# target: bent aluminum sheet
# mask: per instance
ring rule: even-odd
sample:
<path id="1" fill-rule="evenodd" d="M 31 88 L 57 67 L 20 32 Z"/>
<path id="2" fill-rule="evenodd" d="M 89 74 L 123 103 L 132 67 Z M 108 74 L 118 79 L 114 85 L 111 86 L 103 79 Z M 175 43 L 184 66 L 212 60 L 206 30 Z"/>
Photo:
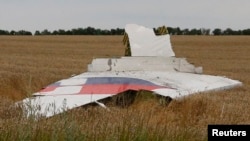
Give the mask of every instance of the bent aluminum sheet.
<path id="1" fill-rule="evenodd" d="M 128 34 L 132 56 L 132 57 L 111 58 L 105 59 L 94 59 L 91 64 L 88 65 L 88 72 L 66 79 L 61 80 L 50 85 L 33 95 L 36 97 L 27 98 L 15 104 L 23 106 L 26 116 L 33 116 L 37 117 L 41 116 L 50 117 L 76 107 L 88 104 L 94 102 L 104 107 L 104 106 L 97 101 L 99 100 L 107 98 L 128 90 L 147 90 L 160 95 L 170 97 L 174 99 L 183 97 L 195 93 L 212 91 L 228 89 L 243 85 L 240 81 L 228 79 L 228 78 L 220 76 L 216 76 L 196 74 L 194 73 L 202 73 L 202 67 L 197 68 L 182 58 L 176 58 L 171 45 L 169 35 L 156 36 L 153 30 L 134 24 L 128 24 L 125 28 L 126 33 Z"/>
<path id="2" fill-rule="evenodd" d="M 125 26 L 125 30 L 128 35 L 129 39 L 130 46 L 131 52 L 131 56 L 163 56 L 168 57 L 175 56 L 175 54 L 172 49 L 172 47 L 170 41 L 170 36 L 169 34 L 158 36 L 156 36 L 153 30 L 154 29 L 146 28 L 146 27 L 134 24 L 128 24 Z"/>
<path id="3" fill-rule="evenodd" d="M 56 114 L 58 114 L 73 108 L 88 104 L 115 95 L 124 91 L 131 90 L 148 90 L 160 95 L 164 96 L 168 96 L 175 99 L 192 94 L 202 92 L 230 89 L 231 88 L 242 85 L 242 83 L 236 80 L 232 80 L 225 77 L 218 76 L 204 75 L 200 75 L 196 74 L 175 72 L 155 71 L 130 71 L 126 72 L 88 72 L 66 79 L 59 81 L 48 86 L 39 92 L 35 93 L 36 97 L 24 99 L 23 104 L 25 110 L 26 108 L 27 116 L 35 115 L 33 116 L 41 116 L 50 117 Z M 33 109 L 28 109 L 33 106 Z"/>
<path id="4" fill-rule="evenodd" d="M 119 58 L 101 58 L 93 59 L 91 64 L 88 65 L 88 70 L 89 72 L 110 71 L 160 71 L 158 70 L 164 71 L 181 72 L 198 73 L 202 73 L 202 67 L 196 67 L 193 65 L 187 62 L 185 58 L 167 57 L 123 57 Z"/>

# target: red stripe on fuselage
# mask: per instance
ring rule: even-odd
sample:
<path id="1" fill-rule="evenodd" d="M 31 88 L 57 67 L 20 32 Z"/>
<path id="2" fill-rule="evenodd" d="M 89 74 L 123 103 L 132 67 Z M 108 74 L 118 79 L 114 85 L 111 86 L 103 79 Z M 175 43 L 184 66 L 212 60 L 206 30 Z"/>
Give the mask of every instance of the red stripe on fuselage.
<path id="1" fill-rule="evenodd" d="M 56 86 L 51 86 L 47 87 L 43 88 L 45 89 L 40 90 L 40 92 L 49 92 L 53 91 L 57 88 L 59 87 Z"/>
<path id="2" fill-rule="evenodd" d="M 158 86 L 142 85 L 120 84 L 96 84 L 94 85 L 83 85 L 83 86 L 79 94 L 116 94 L 129 90 L 151 90 L 159 88 L 166 88 L 164 87 Z"/>

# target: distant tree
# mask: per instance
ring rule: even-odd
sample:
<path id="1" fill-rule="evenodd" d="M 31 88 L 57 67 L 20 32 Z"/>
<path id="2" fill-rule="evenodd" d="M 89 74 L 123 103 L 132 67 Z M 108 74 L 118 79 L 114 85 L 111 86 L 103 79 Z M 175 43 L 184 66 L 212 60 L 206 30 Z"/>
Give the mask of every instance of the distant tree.
<path id="1" fill-rule="evenodd" d="M 178 26 L 176 29 L 177 35 L 182 35 L 182 31 Z"/>
<path id="2" fill-rule="evenodd" d="M 71 30 L 67 30 L 66 32 L 65 30 L 65 35 L 73 35 Z"/>
<path id="3" fill-rule="evenodd" d="M 182 35 L 182 32 L 180 28 L 178 26 L 177 28 L 167 27 L 167 29 L 170 35 Z"/>
<path id="4" fill-rule="evenodd" d="M 40 31 L 36 30 L 34 34 L 35 35 L 41 35 Z"/>
<path id="5" fill-rule="evenodd" d="M 65 30 L 61 29 L 58 30 L 58 35 L 66 35 L 66 34 Z"/>
<path id="6" fill-rule="evenodd" d="M 25 30 L 24 35 L 32 35 L 32 32 L 28 31 L 26 31 Z"/>
<path id="7" fill-rule="evenodd" d="M 196 29 L 192 29 L 189 31 L 189 35 L 196 35 Z"/>
<path id="8" fill-rule="evenodd" d="M 55 30 L 50 34 L 55 35 L 59 35 L 58 31 L 56 30 Z"/>
<path id="9" fill-rule="evenodd" d="M 125 32 L 125 30 L 120 28 L 116 28 L 116 35 L 123 35 Z"/>
<path id="10" fill-rule="evenodd" d="M 250 29 L 244 29 L 246 30 L 242 30 L 242 34 L 245 35 L 250 35 Z"/>
<path id="11" fill-rule="evenodd" d="M 101 33 L 101 29 L 97 28 L 99 29 L 96 29 L 96 35 L 101 35 L 102 31 Z"/>
<path id="12" fill-rule="evenodd" d="M 167 27 L 168 33 L 171 35 L 173 35 L 173 28 L 171 27 Z"/>
<path id="13" fill-rule="evenodd" d="M 82 34 L 84 30 L 83 28 L 76 28 L 78 29 L 72 29 L 71 31 L 73 36 L 74 35 L 84 35 Z"/>
<path id="14" fill-rule="evenodd" d="M 189 35 L 189 29 L 183 29 L 182 31 L 182 35 Z"/>
<path id="15" fill-rule="evenodd" d="M 221 33 L 224 35 L 233 35 L 234 31 L 230 28 L 228 28 Z"/>
<path id="16" fill-rule="evenodd" d="M 201 30 L 199 29 L 194 29 L 196 28 L 190 30 L 189 35 L 201 35 Z"/>
<path id="17" fill-rule="evenodd" d="M 28 31 L 23 30 L 19 30 L 18 33 L 17 31 L 15 35 L 32 35 L 32 33 Z"/>
<path id="18" fill-rule="evenodd" d="M 116 35 L 116 30 L 115 29 L 111 29 L 111 35 Z"/>
<path id="19" fill-rule="evenodd" d="M 115 29 L 111 29 L 110 31 L 111 35 L 123 35 L 125 31 L 124 29 L 117 28 Z"/>
<path id="20" fill-rule="evenodd" d="M 51 35 L 51 32 L 46 29 L 42 31 L 41 34 L 42 35 Z"/>
<path id="21" fill-rule="evenodd" d="M 111 31 L 109 30 L 102 30 L 101 33 L 103 35 L 111 35 Z"/>
<path id="22" fill-rule="evenodd" d="M 11 29 L 10 35 L 16 35 L 16 31 L 12 30 Z"/>
<path id="23" fill-rule="evenodd" d="M 222 35 L 222 30 L 218 28 L 217 28 L 213 30 L 213 35 Z"/>
<path id="24" fill-rule="evenodd" d="M 95 28 L 89 26 L 89 27 L 86 28 L 85 31 L 86 29 L 86 34 L 89 35 L 95 35 Z"/>
<path id="25" fill-rule="evenodd" d="M 10 33 L 8 31 L 4 30 L 0 30 L 0 35 L 9 35 Z"/>
<path id="26" fill-rule="evenodd" d="M 234 35 L 243 35 L 242 30 L 238 30 L 237 32 L 236 30 Z"/>

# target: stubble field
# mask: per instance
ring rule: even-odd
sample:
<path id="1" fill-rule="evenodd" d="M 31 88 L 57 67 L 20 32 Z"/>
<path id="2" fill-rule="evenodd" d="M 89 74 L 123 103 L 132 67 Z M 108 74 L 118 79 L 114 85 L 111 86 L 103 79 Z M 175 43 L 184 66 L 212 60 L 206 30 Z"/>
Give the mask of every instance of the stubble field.
<path id="1" fill-rule="evenodd" d="M 177 57 L 184 57 L 196 66 L 202 66 L 204 74 L 220 75 L 239 80 L 244 83 L 242 87 L 224 91 L 205 93 L 193 95 L 181 100 L 174 100 L 167 106 L 162 105 L 155 99 L 151 97 L 144 97 L 138 98 L 129 108 L 111 107 L 109 112 L 97 106 L 78 108 L 66 113 L 48 119 L 44 119 L 37 121 L 22 117 L 19 111 L 10 107 L 13 103 L 31 95 L 32 93 L 53 82 L 69 77 L 73 74 L 79 74 L 86 71 L 87 65 L 93 58 L 108 57 L 118 57 L 124 55 L 124 47 L 122 43 L 122 36 L 0 36 L 0 140 L 207 140 L 207 124 L 250 124 L 250 110 L 249 106 L 250 96 L 250 36 L 171 36 L 172 45 Z"/>

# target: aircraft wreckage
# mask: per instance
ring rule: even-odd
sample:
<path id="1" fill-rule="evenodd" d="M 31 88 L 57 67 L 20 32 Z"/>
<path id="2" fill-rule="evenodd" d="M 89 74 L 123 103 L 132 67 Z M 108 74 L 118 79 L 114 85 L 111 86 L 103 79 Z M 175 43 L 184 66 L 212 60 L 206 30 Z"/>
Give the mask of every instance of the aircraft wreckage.
<path id="1" fill-rule="evenodd" d="M 49 117 L 66 111 L 71 109 L 92 103 L 96 103 L 104 107 L 106 106 L 99 101 L 105 99 L 106 99 L 130 90 L 133 91 L 145 90 L 150 91 L 154 94 L 175 99 L 183 97 L 192 94 L 203 92 L 230 89 L 242 85 L 241 81 L 234 80 L 221 76 L 215 76 L 202 74 L 202 67 L 197 67 L 187 62 L 185 58 L 176 58 L 171 45 L 170 36 L 167 32 L 166 28 L 160 28 L 158 33 L 164 35 L 156 35 L 154 29 L 146 28 L 146 27 L 134 24 L 128 24 L 125 28 L 124 44 L 126 45 L 126 54 L 124 57 L 116 58 L 101 58 L 93 59 L 91 64 L 88 65 L 88 71 L 78 75 L 65 79 L 59 81 L 47 86 L 38 92 L 34 93 L 32 97 L 29 97 L 21 101 L 17 102 L 17 104 L 22 106 L 26 116 L 38 116 Z"/>

